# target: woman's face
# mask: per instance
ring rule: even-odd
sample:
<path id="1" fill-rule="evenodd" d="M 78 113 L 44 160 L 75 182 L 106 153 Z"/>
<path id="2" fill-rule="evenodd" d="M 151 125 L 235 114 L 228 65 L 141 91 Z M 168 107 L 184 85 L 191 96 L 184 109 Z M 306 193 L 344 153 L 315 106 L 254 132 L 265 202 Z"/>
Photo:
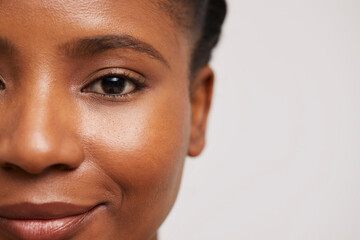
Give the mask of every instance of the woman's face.
<path id="1" fill-rule="evenodd" d="M 157 1 L 149 0 L 0 0 L 0 215 L 0 239 L 133 239 L 141 240 L 156 239 L 156 231 L 169 212 L 176 198 L 186 155 L 196 156 L 203 148 L 206 119 L 211 97 L 212 71 L 206 67 L 201 70 L 190 88 L 188 77 L 191 52 L 191 44 L 185 30 L 177 26 Z"/>

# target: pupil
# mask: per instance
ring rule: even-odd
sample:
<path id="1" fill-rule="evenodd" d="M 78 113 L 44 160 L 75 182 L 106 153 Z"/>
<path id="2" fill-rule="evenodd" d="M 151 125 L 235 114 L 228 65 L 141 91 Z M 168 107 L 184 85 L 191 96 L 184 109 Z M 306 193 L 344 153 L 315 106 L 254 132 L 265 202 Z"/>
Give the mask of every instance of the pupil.
<path id="1" fill-rule="evenodd" d="M 110 94 L 119 94 L 124 91 L 125 85 L 125 81 L 123 78 L 117 77 L 106 77 L 102 79 L 101 83 L 102 89 L 105 93 Z"/>

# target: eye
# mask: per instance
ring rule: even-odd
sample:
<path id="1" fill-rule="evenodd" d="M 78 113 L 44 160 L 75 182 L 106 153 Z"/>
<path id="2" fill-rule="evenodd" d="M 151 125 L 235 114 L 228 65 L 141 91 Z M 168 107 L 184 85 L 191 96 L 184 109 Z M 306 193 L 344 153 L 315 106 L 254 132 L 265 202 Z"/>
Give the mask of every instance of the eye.
<path id="1" fill-rule="evenodd" d="M 133 81 L 129 76 L 123 75 L 106 75 L 101 77 L 100 77 L 86 87 L 83 91 L 86 92 L 91 92 L 103 95 L 114 96 L 124 96 L 132 93 L 136 91 L 138 87 L 134 79 Z"/>
<path id="2" fill-rule="evenodd" d="M 0 90 L 4 90 L 6 87 L 5 88 L 5 83 L 1 80 L 1 76 L 0 78 Z"/>

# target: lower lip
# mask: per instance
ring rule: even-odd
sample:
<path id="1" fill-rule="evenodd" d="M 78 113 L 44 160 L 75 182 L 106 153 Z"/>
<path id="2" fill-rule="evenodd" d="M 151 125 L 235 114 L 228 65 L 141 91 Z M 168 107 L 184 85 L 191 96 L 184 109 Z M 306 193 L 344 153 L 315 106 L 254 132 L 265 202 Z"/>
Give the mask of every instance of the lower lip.
<path id="1" fill-rule="evenodd" d="M 0 218 L 0 229 L 5 232 L 10 236 L 16 239 L 23 240 L 49 240 L 47 239 L 58 240 L 67 238 L 74 234 L 90 219 L 97 207 L 90 211 L 80 215 L 72 216 L 56 219 L 51 219 L 39 220 L 35 219 L 23 220 L 12 219 Z"/>

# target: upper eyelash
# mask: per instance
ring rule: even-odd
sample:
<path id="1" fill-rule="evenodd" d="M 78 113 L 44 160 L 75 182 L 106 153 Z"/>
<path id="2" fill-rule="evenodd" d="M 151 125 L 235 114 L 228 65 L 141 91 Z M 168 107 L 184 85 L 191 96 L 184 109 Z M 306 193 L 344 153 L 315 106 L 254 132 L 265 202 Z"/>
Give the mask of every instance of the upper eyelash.
<path id="1" fill-rule="evenodd" d="M 102 78 L 109 77 L 122 77 L 126 79 L 127 80 L 129 80 L 134 83 L 137 87 L 141 88 L 146 86 L 145 83 L 144 83 L 133 77 L 128 73 L 108 73 L 106 74 L 101 76 L 92 81 L 91 83 L 101 80 Z"/>
<path id="2" fill-rule="evenodd" d="M 136 87 L 138 89 L 133 92 L 125 94 L 108 94 L 94 93 L 103 97 L 114 98 L 126 97 L 134 93 L 147 87 L 147 85 L 143 82 L 133 77 L 132 77 L 130 73 L 121 73 L 111 72 L 106 74 L 105 74 L 96 78 L 89 83 L 80 91 L 85 92 L 87 92 L 83 90 L 86 89 L 89 85 L 93 84 L 98 81 L 101 81 L 102 78 L 109 77 L 122 77 L 126 79 L 127 81 L 131 81 Z"/>

